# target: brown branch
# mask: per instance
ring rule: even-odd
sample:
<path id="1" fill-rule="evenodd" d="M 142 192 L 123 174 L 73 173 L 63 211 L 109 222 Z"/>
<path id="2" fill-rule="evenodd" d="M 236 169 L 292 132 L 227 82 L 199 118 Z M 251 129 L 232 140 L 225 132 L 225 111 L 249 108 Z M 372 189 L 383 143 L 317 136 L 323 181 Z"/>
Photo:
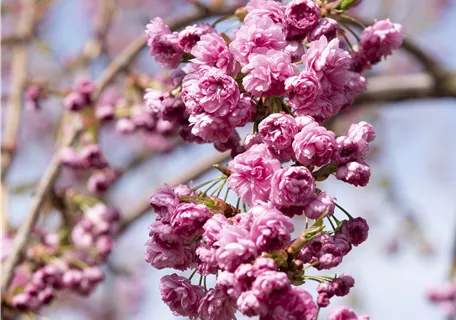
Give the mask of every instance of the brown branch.
<path id="1" fill-rule="evenodd" d="M 23 94 L 25 89 L 27 78 L 27 67 L 28 63 L 27 50 L 27 42 L 20 42 L 13 47 L 12 57 L 11 82 L 11 90 L 5 124 L 5 130 L 2 142 L 1 153 L 1 181 L 3 182 L 14 157 L 16 146 L 16 138 L 19 127 L 21 115 L 21 111 L 23 104 Z M 17 28 L 18 32 L 17 37 L 25 37 L 33 32 L 35 17 L 35 0 L 22 0 L 21 4 L 22 10 L 20 14 Z"/>
<path id="2" fill-rule="evenodd" d="M 189 170 L 167 182 L 170 185 L 180 184 L 184 184 L 189 182 L 198 178 L 209 170 L 216 163 L 221 163 L 227 161 L 230 157 L 230 152 L 225 152 L 223 153 L 218 153 L 200 162 L 195 166 Z M 130 214 L 127 214 L 123 221 L 121 223 L 119 231 L 119 235 L 126 231 L 130 225 L 131 225 L 137 220 L 151 210 L 149 203 L 149 201 L 143 201 L 132 210 Z M 150 190 L 151 195 L 155 190 Z"/>
<path id="3" fill-rule="evenodd" d="M 10 46 L 19 45 L 27 43 L 33 39 L 33 37 L 32 33 L 28 34 L 16 35 L 11 35 L 5 36 L 1 38 L 1 45 L 4 46 Z"/>
<path id="4" fill-rule="evenodd" d="M 416 59 L 424 68 L 435 80 L 437 82 L 444 78 L 447 73 L 446 69 L 441 65 L 441 63 L 434 58 L 423 50 L 413 42 L 409 39 L 405 39 L 401 48 L 406 51 Z"/>
<path id="5" fill-rule="evenodd" d="M 115 59 L 105 70 L 98 80 L 98 84 L 94 94 L 94 100 L 96 100 L 108 84 L 115 78 L 117 74 L 126 69 L 143 48 L 145 48 L 147 43 L 143 34 L 136 39 L 121 53 Z M 171 30 L 177 30 L 196 21 L 215 16 L 232 14 L 237 9 L 233 7 L 217 10 L 212 10 L 201 6 L 198 11 L 187 17 L 175 19 L 167 22 Z"/>
<path id="6" fill-rule="evenodd" d="M 356 99 L 355 104 L 378 103 L 396 102 L 408 100 L 428 99 L 448 97 L 456 98 L 456 72 L 451 72 L 440 82 L 435 82 L 432 76 L 428 74 L 422 73 L 407 75 L 381 76 L 372 77 L 368 79 L 368 88 L 367 92 L 361 95 Z"/>
<path id="7" fill-rule="evenodd" d="M 3 266 L 1 289 L 2 293 L 6 292 L 13 275 L 14 269 L 19 262 L 28 240 L 33 227 L 37 221 L 46 197 L 52 188 L 59 174 L 61 166 L 59 152 L 55 152 L 44 175 L 41 179 L 33 198 L 31 207 L 25 221 L 21 224 L 15 237 L 12 249 Z M 78 117 L 74 123 L 74 128 L 64 141 L 63 146 L 69 146 L 77 139 L 82 130 L 82 123 Z"/>

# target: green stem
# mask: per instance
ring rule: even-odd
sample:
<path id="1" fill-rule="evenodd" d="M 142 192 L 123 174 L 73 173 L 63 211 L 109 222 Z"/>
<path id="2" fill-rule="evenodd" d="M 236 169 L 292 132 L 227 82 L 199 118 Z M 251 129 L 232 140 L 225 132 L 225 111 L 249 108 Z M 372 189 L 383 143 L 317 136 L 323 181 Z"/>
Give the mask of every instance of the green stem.
<path id="1" fill-rule="evenodd" d="M 350 28 L 347 24 L 343 23 L 340 24 L 355 37 L 358 42 L 360 42 L 360 38 L 359 37 L 354 30 Z"/>
<path id="2" fill-rule="evenodd" d="M 329 281 L 327 282 L 333 281 L 333 278 L 328 276 L 324 276 L 310 275 L 304 275 L 304 279 L 307 279 L 319 281 Z"/>
<path id="3" fill-rule="evenodd" d="M 334 219 L 338 227 L 341 223 L 334 215 L 331 216 L 329 217 L 332 217 Z"/>
<path id="4" fill-rule="evenodd" d="M 236 205 L 236 210 L 239 210 L 240 200 L 240 198 L 238 198 Z"/>
<path id="5" fill-rule="evenodd" d="M 189 281 L 191 281 L 195 274 L 196 274 L 197 270 L 196 268 L 192 273 L 189 278 Z"/>
<path id="6" fill-rule="evenodd" d="M 206 281 L 207 277 L 205 275 L 204 278 L 204 287 L 207 292 L 207 285 Z"/>
<path id="7" fill-rule="evenodd" d="M 213 188 L 214 186 L 218 184 L 220 180 L 218 180 L 216 181 L 209 186 L 200 196 L 202 198 L 204 198 L 209 190 Z"/>
<path id="8" fill-rule="evenodd" d="M 195 191 L 204 186 L 214 181 L 217 181 L 223 178 L 224 177 L 220 176 L 215 178 L 214 178 L 210 180 L 200 184 L 193 188 L 191 189 Z"/>
<path id="9" fill-rule="evenodd" d="M 345 32 L 342 32 L 342 35 L 346 41 L 352 51 L 353 51 L 353 47 L 350 41 L 346 35 Z"/>
<path id="10" fill-rule="evenodd" d="M 224 202 L 228 201 L 227 200 L 230 189 L 229 187 L 228 187 L 224 197 Z"/>
<path id="11" fill-rule="evenodd" d="M 315 266 L 315 265 L 319 264 L 319 261 L 317 261 L 315 262 L 311 264 L 310 264 L 303 269 L 304 271 L 310 268 Z"/>
<path id="12" fill-rule="evenodd" d="M 336 232 L 336 229 L 332 221 L 329 216 L 327 218 L 332 227 L 333 231 Z"/>
<path id="13" fill-rule="evenodd" d="M 218 199 L 220 195 L 221 193 L 221 192 L 223 189 L 226 183 L 226 180 L 224 180 L 221 185 L 218 189 L 218 191 L 216 195 L 216 196 Z"/>
<path id="14" fill-rule="evenodd" d="M 237 17 L 234 15 L 235 14 L 231 15 L 224 16 L 218 19 L 213 23 L 212 22 L 212 27 L 215 27 L 218 23 Z"/>
<path id="15" fill-rule="evenodd" d="M 356 19 L 350 16 L 343 14 L 341 15 L 340 15 L 342 19 L 349 21 L 354 24 L 358 26 L 362 29 L 366 29 L 367 27 L 363 23 Z"/>
<path id="16" fill-rule="evenodd" d="M 353 219 L 353 217 L 343 208 L 335 202 L 334 201 L 335 206 L 340 209 L 340 210 L 346 214 L 349 219 Z"/>
<path id="17" fill-rule="evenodd" d="M 200 287 L 202 285 L 203 277 L 204 276 L 200 275 L 199 283 Z"/>

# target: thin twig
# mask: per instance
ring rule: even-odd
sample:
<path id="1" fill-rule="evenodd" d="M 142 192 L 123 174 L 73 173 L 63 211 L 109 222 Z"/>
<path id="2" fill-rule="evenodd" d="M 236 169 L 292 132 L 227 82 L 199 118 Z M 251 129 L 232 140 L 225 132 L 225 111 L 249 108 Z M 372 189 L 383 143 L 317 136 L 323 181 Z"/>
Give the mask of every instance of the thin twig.
<path id="1" fill-rule="evenodd" d="M 25 89 L 27 78 L 27 67 L 28 63 L 27 50 L 27 42 L 20 42 L 14 45 L 12 53 L 11 70 L 11 90 L 5 125 L 5 130 L 2 143 L 1 152 L 1 181 L 3 182 L 6 177 L 8 170 L 11 165 L 16 149 L 16 138 L 19 127 L 21 115 L 21 111 L 23 104 L 23 94 Z M 18 32 L 17 37 L 24 37 L 29 34 L 32 34 L 35 20 L 35 0 L 22 0 L 21 3 L 22 10 L 20 14 L 17 28 Z"/>
<path id="2" fill-rule="evenodd" d="M 197 165 L 190 170 L 186 171 L 181 175 L 171 180 L 166 182 L 170 185 L 183 184 L 198 178 L 210 169 L 211 169 L 214 163 L 219 163 L 227 161 L 230 157 L 230 152 L 225 152 L 223 153 L 218 153 L 202 161 Z M 127 215 L 121 223 L 119 234 L 125 232 L 131 224 L 150 211 L 149 201 L 143 201 Z M 154 190 L 151 190 L 150 193 L 151 195 Z M 144 197 L 147 200 L 148 196 Z"/>
<path id="3" fill-rule="evenodd" d="M 21 257 L 29 238 L 31 230 L 37 221 L 42 207 L 48 194 L 53 186 L 60 172 L 61 165 L 59 152 L 57 150 L 53 156 L 45 173 L 41 179 L 34 196 L 32 200 L 32 204 L 29 212 L 25 220 L 20 226 L 16 235 L 12 249 L 7 258 L 4 264 L 3 269 L 1 288 L 1 292 L 4 293 L 8 287 L 13 275 L 13 272 Z M 77 139 L 82 130 L 82 124 L 78 117 L 74 123 L 74 127 L 67 137 L 66 141 L 64 141 L 63 146 L 69 146 Z"/>

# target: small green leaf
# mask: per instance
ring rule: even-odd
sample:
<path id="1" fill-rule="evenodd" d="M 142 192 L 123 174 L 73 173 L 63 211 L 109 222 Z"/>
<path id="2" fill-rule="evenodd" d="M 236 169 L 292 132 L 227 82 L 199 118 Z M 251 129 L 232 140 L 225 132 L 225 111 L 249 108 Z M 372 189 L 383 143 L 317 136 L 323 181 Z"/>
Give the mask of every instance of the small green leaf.
<path id="1" fill-rule="evenodd" d="M 336 8 L 336 9 L 345 11 L 346 10 L 347 10 L 354 5 L 358 4 L 360 0 L 341 0 L 339 4 Z"/>

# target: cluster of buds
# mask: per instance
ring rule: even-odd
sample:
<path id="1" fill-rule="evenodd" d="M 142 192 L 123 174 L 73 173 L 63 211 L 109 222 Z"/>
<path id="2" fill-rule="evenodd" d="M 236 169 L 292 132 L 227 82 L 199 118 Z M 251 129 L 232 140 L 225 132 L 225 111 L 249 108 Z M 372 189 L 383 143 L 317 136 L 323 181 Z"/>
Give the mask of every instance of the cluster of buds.
<path id="1" fill-rule="evenodd" d="M 64 107 L 68 110 L 76 112 L 80 111 L 91 106 L 92 104 L 92 95 L 95 89 L 95 85 L 91 81 L 87 80 L 82 80 L 77 83 L 76 90 L 69 93 L 64 99 Z"/>
<path id="2" fill-rule="evenodd" d="M 32 85 L 26 89 L 25 96 L 26 106 L 28 110 L 34 110 L 32 111 L 40 110 L 42 107 L 41 102 L 42 104 L 42 100 L 46 98 L 46 94 L 44 89 L 41 87 L 37 85 Z"/>
<path id="3" fill-rule="evenodd" d="M 87 182 L 87 189 L 93 193 L 101 193 L 106 192 L 109 188 L 120 176 L 120 172 L 109 167 L 107 159 L 98 144 L 88 144 L 83 146 L 78 150 L 72 147 L 67 147 L 61 150 L 60 155 L 61 163 L 67 167 L 80 172 L 92 172 Z"/>
<path id="4" fill-rule="evenodd" d="M 104 277 L 100 267 L 106 260 L 113 248 L 114 242 L 113 238 L 118 228 L 118 223 L 120 216 L 119 212 L 114 208 L 107 207 L 102 204 L 97 204 L 86 209 L 83 216 L 68 233 L 53 233 L 35 229 L 32 236 L 32 244 L 28 249 L 24 260 L 15 270 L 14 277 L 2 302 L 6 303 L 7 309 L 30 312 L 38 312 L 40 308 L 50 304 L 59 293 L 71 292 L 78 295 L 86 296 L 93 292 Z M 4 239 L 10 239 L 4 235 Z M 6 241 L 5 245 L 10 242 Z"/>
<path id="5" fill-rule="evenodd" d="M 226 167 L 215 166 L 222 172 L 221 176 L 192 189 L 184 185 L 167 187 L 152 195 L 150 203 L 157 215 L 155 222 L 151 224 L 145 252 L 146 261 L 158 269 L 194 270 L 190 279 L 174 274 L 162 278 L 160 288 L 163 300 L 175 315 L 206 320 L 234 319 L 236 310 L 247 316 L 259 316 L 261 320 L 290 319 L 315 319 L 319 309 L 328 306 L 332 297 L 347 295 L 354 284 L 354 279 L 348 275 L 333 277 L 308 274 L 310 268 L 328 270 L 340 265 L 344 256 L 367 239 L 369 227 L 363 217 L 354 218 L 335 202 L 335 198 L 318 188 L 317 183 L 334 175 L 337 179 L 355 186 L 367 186 L 371 171 L 366 161 L 369 145 L 375 138 L 374 128 L 366 122 L 353 123 L 345 135 L 339 137 L 325 126 L 325 121 L 351 106 L 355 98 L 366 90 L 366 81 L 361 72 L 399 48 L 404 37 L 400 26 L 387 20 L 379 21 L 361 32 L 359 44 L 352 46 L 344 30 L 354 33 L 345 22 L 343 12 L 360 1 L 328 1 L 294 0 L 285 5 L 271 0 L 252 0 L 234 15 L 244 24 L 229 35 L 217 32 L 214 25 L 193 25 L 175 33 L 158 17 L 146 26 L 146 37 L 151 54 L 160 65 L 166 68 L 176 68 L 171 75 L 172 88 L 168 91 L 149 90 L 144 96 L 145 102 L 152 113 L 173 124 L 186 142 L 213 143 L 218 151 L 230 150 L 233 158 Z M 350 308 L 340 307 L 330 311 L 330 320 L 369 318 L 356 315 Z M 296 215 L 306 216 L 306 228 L 295 240 L 292 236 L 294 225 L 292 219 Z M 309 280 L 319 281 L 316 303 L 306 290 L 297 287 Z M 253 121 L 253 133 L 242 139 L 235 129 L 243 126 Z M 207 289 L 206 278 L 212 274 L 216 277 L 216 288 Z M 236 207 L 226 202 L 230 191 L 235 192 L 238 199 Z M 199 285 L 193 285 L 190 281 L 197 272 L 201 275 Z M 347 218 L 337 219 L 335 210 L 337 206 Z M 224 198 L 219 197 L 224 188 L 228 188 Z M 198 189 L 209 185 L 203 192 Z"/>

